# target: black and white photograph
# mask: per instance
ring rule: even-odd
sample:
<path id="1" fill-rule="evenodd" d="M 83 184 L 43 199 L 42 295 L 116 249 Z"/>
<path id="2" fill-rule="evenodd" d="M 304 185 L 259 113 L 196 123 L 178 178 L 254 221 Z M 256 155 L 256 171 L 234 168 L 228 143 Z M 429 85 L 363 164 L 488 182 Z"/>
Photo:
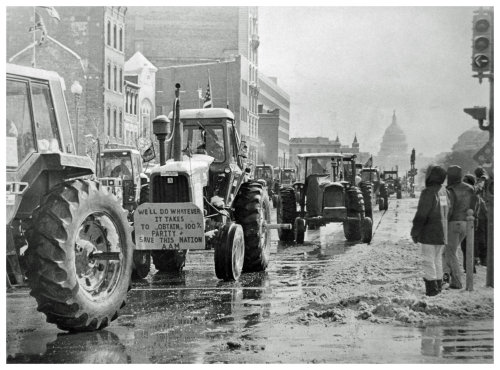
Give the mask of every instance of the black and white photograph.
<path id="1" fill-rule="evenodd" d="M 6 234 L 5 289 L 5 364 L 19 364 L 274 364 L 331 364 L 481 364 L 494 368 L 494 9 L 492 1 L 379 2 L 172 2 L 54 2 L 43 5 L 24 0 L 8 1 L 2 6 L 5 80 L 2 90 L 7 133 L 4 138 Z"/>

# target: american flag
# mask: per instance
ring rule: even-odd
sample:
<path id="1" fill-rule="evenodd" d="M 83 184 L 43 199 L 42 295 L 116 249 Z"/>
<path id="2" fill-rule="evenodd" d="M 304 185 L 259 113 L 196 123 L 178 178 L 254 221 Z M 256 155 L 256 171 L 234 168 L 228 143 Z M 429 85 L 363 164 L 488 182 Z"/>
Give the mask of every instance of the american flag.
<path id="1" fill-rule="evenodd" d="M 364 165 L 364 167 L 372 167 L 373 165 L 373 158 L 372 155 Z"/>
<path id="2" fill-rule="evenodd" d="M 211 93 L 211 89 L 210 78 L 207 87 L 207 88 L 204 99 L 203 108 L 211 108 L 213 107 Z"/>

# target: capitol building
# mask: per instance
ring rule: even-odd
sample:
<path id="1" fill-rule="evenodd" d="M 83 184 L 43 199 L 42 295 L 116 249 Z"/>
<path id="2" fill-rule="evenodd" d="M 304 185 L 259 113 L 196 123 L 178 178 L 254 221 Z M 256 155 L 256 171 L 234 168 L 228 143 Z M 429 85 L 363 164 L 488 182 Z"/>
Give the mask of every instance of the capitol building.
<path id="1" fill-rule="evenodd" d="M 396 114 L 394 110 L 392 118 L 392 122 L 383 135 L 382 141 L 378 155 L 374 159 L 374 165 L 383 170 L 390 170 L 398 168 L 399 172 L 399 176 L 404 176 L 405 172 L 410 168 L 410 151 L 406 139 L 406 135 L 397 123 Z"/>

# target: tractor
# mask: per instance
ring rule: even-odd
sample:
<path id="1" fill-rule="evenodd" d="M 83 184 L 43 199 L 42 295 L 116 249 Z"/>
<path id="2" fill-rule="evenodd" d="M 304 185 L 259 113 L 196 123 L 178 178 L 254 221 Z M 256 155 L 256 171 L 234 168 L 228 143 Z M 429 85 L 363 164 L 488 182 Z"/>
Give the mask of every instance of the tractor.
<path id="1" fill-rule="evenodd" d="M 388 193 L 387 184 L 381 178 L 378 168 L 369 167 L 365 167 L 360 170 L 361 181 L 359 185 L 365 195 L 368 190 L 369 186 L 371 186 L 372 199 L 372 203 L 378 204 L 380 212 L 388 209 L 388 199 L 389 195 Z M 365 200 L 365 207 L 366 205 L 366 198 Z M 367 189 L 366 191 L 363 189 Z"/>
<path id="2" fill-rule="evenodd" d="M 7 64 L 6 89 L 7 143 L 7 283 L 10 290 L 27 282 L 31 294 L 38 302 L 38 310 L 46 315 L 47 322 L 56 324 L 59 329 L 70 331 L 89 331 L 103 328 L 117 318 L 119 309 L 124 305 L 130 284 L 133 254 L 132 229 L 129 224 L 126 212 L 113 194 L 98 182 L 90 179 L 94 173 L 94 164 L 90 157 L 77 156 L 64 94 L 64 82 L 58 74 L 54 72 L 22 66 Z"/>
<path id="3" fill-rule="evenodd" d="M 233 113 L 227 109 L 217 108 L 180 110 L 179 92 L 180 84 L 176 84 L 174 108 L 169 117 L 159 116 L 153 120 L 153 130 L 159 142 L 160 165 L 152 169 L 150 177 L 150 201 L 137 206 L 134 216 L 135 242 L 137 250 L 151 250 L 155 266 L 176 259 L 183 262 L 186 250 L 214 249 L 215 276 L 226 281 L 237 280 L 242 272 L 262 271 L 267 268 L 270 257 L 269 230 L 277 225 L 271 225 L 269 199 L 265 188 L 261 182 L 249 179 L 251 170 L 244 165 L 245 153 L 240 142 Z M 169 159 L 165 160 L 167 151 Z"/>
<path id="4" fill-rule="evenodd" d="M 293 223 L 293 229 L 278 229 L 280 240 L 289 242 L 295 240 L 298 244 L 303 242 L 306 229 L 312 230 L 332 222 L 342 222 L 345 236 L 348 241 L 360 241 L 370 243 L 372 236 L 372 221 L 365 209 L 363 193 L 355 184 L 356 168 L 356 155 L 344 153 L 305 153 L 299 155 L 299 179 L 293 186 L 283 186 L 280 190 L 277 209 L 277 223 Z M 296 193 L 299 194 L 299 209 L 297 209 Z M 368 194 L 368 200 L 371 204 L 371 194 Z"/>
<path id="5" fill-rule="evenodd" d="M 254 178 L 261 181 L 266 187 L 269 199 L 271 199 L 273 207 L 276 207 L 277 196 L 277 192 L 279 189 L 279 181 L 277 180 L 275 170 L 272 165 L 263 163 L 262 165 L 256 165 L 254 169 Z"/>
<path id="6" fill-rule="evenodd" d="M 401 199 L 402 197 L 402 187 L 400 178 L 398 176 L 398 171 L 396 170 L 391 170 L 389 171 L 384 171 L 383 174 L 383 178 L 387 185 L 389 195 L 396 194 L 397 199 Z"/>
<path id="7" fill-rule="evenodd" d="M 107 148 L 101 151 L 98 151 L 96 163 L 96 173 L 100 182 L 121 201 L 124 209 L 128 211 L 129 222 L 133 222 L 134 211 L 139 204 L 149 201 L 149 180 L 143 168 L 143 161 L 148 162 L 154 158 L 154 154 L 147 150 L 143 153 L 136 149 L 130 148 Z M 146 277 L 150 271 L 151 259 L 151 255 L 149 251 L 134 250 L 134 258 L 133 271 L 132 275 L 133 279 L 142 279 Z"/>

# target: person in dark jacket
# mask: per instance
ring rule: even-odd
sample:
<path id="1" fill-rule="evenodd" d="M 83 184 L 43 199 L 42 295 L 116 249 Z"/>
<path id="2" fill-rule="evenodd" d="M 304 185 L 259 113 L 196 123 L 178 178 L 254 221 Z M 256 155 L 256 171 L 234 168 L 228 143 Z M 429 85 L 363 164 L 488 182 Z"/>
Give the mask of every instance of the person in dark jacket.
<path id="1" fill-rule="evenodd" d="M 450 275 L 450 289 L 462 289 L 462 284 L 461 280 L 462 274 L 457 256 L 457 250 L 466 235 L 466 224 L 467 211 L 475 208 L 476 203 L 474 189 L 471 185 L 467 184 L 462 181 L 462 169 L 458 166 L 450 166 L 447 171 L 448 181 L 447 189 L 450 194 L 450 198 L 453 208 L 449 218 L 448 231 L 448 242 L 445 249 L 443 264 L 443 269 L 445 273 Z"/>
<path id="2" fill-rule="evenodd" d="M 463 256 L 464 266 L 464 272 L 468 271 L 467 270 L 466 247 L 467 243 L 467 237 L 462 240 L 461 244 L 461 248 Z M 475 188 L 476 181 L 476 177 L 471 174 L 466 174 L 463 178 L 463 182 L 470 185 Z M 474 235 L 474 257 L 478 257 L 477 242 L 478 235 L 477 230 L 477 222 L 475 222 Z M 473 216 L 475 217 L 475 221 L 477 221 L 478 210 L 477 208 L 473 210 L 474 212 Z M 473 273 L 476 273 L 476 269 L 475 264 L 473 268 Z M 478 198 L 477 191 L 475 195 L 477 202 Z M 475 204 L 479 207 L 479 202 Z"/>
<path id="3" fill-rule="evenodd" d="M 451 205 L 448 191 L 442 185 L 446 178 L 446 171 L 440 166 L 430 165 L 426 173 L 425 188 L 421 193 L 411 232 L 412 240 L 416 243 L 420 243 L 422 248 L 423 260 L 424 280 L 426 288 L 426 295 L 431 296 L 437 295 L 441 290 L 443 272 L 442 269 L 442 257 L 443 251 L 447 242 L 448 232 L 448 219 Z"/>
<path id="4" fill-rule="evenodd" d="M 487 266 L 487 235 L 488 213 L 485 201 L 485 186 L 488 176 L 485 170 L 481 167 L 477 167 L 475 170 L 475 174 L 477 178 L 476 186 L 475 188 L 479 204 L 477 208 L 478 210 L 476 227 L 475 232 L 475 247 L 477 250 L 477 256 L 479 259 L 479 263 L 483 266 Z"/>

